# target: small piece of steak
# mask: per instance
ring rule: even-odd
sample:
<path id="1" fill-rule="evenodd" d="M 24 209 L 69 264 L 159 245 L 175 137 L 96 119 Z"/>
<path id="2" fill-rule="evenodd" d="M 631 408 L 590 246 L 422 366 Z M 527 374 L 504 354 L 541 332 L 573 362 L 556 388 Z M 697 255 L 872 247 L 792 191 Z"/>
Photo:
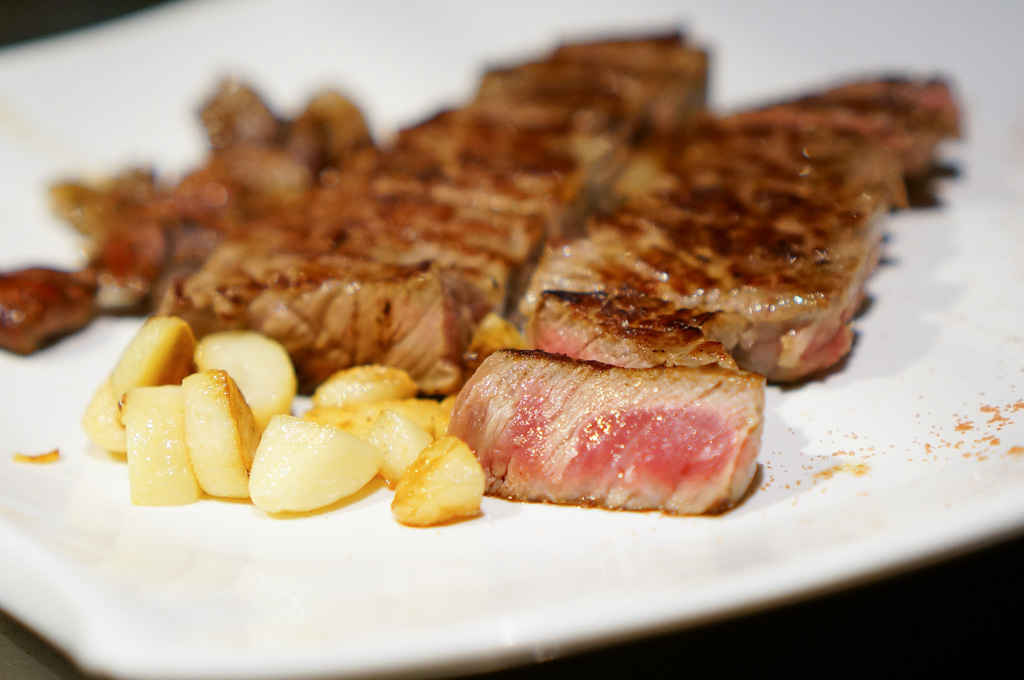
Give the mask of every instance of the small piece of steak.
<path id="1" fill-rule="evenodd" d="M 487 103 L 499 103 L 506 108 L 532 107 L 569 114 L 578 130 L 615 135 L 628 143 L 638 140 L 654 129 L 673 129 L 701 111 L 705 107 L 708 57 L 705 51 L 689 43 L 683 34 L 675 32 L 659 36 L 648 36 L 638 39 L 602 40 L 562 44 L 542 61 L 528 62 L 489 71 L 484 76 L 474 106 Z"/>
<path id="2" fill-rule="evenodd" d="M 360 364 L 381 363 L 407 370 L 424 393 L 448 394 L 457 390 L 465 379 L 463 354 L 475 324 L 491 307 L 459 273 L 432 264 L 400 265 L 362 260 L 335 254 L 266 251 L 251 244 L 223 243 L 199 272 L 169 288 L 160 313 L 176 315 L 190 323 L 199 337 L 220 330 L 252 329 L 282 342 L 295 363 L 301 389 L 307 392 L 337 370 Z"/>
<path id="3" fill-rule="evenodd" d="M 19 354 L 30 354 L 51 341 L 78 330 L 91 322 L 97 312 L 95 297 L 96 284 L 91 272 L 69 272 L 45 268 L 28 268 L 0 274 L 0 348 Z"/>
<path id="4" fill-rule="evenodd" d="M 632 292 L 624 292 L 613 295 L 602 293 L 576 293 L 565 291 L 547 291 L 541 294 L 539 303 L 526 329 L 526 340 L 530 347 L 552 353 L 629 368 L 664 366 L 700 366 L 717 364 L 722 367 L 736 369 L 735 361 L 718 342 L 708 340 L 701 328 L 716 315 L 676 308 L 663 301 Z"/>
<path id="5" fill-rule="evenodd" d="M 307 250 L 333 252 L 355 258 L 404 265 L 416 265 L 427 262 L 462 272 L 496 311 L 503 311 L 511 289 L 520 290 L 522 285 L 517 282 L 544 240 L 544 228 L 539 217 L 494 211 L 472 206 L 455 205 L 435 198 L 428 191 L 376 194 L 372 182 L 349 177 L 311 194 L 301 211 L 294 211 L 284 225 L 272 220 L 264 221 L 264 227 L 291 229 L 292 237 L 284 248 L 294 248 L 297 243 Z M 297 218 L 297 226 L 289 228 L 287 222 Z"/>
<path id="6" fill-rule="evenodd" d="M 883 148 L 898 160 L 905 177 L 919 177 L 928 173 L 934 161 L 934 150 L 939 141 L 960 137 L 959 109 L 948 83 L 936 79 L 920 80 L 898 77 L 890 77 L 846 83 L 820 93 L 741 113 L 731 117 L 731 124 L 769 127 L 775 129 L 787 128 L 804 131 L 829 131 L 837 135 L 864 139 Z"/>
<path id="7" fill-rule="evenodd" d="M 725 511 L 741 499 L 754 477 L 762 427 L 764 378 L 715 366 L 690 367 L 624 368 L 537 351 L 503 350 L 489 356 L 460 392 L 453 410 L 448 432 L 467 441 L 487 472 L 488 493 L 516 500 L 597 506 L 615 509 L 658 510 L 675 514 L 698 514 Z"/>

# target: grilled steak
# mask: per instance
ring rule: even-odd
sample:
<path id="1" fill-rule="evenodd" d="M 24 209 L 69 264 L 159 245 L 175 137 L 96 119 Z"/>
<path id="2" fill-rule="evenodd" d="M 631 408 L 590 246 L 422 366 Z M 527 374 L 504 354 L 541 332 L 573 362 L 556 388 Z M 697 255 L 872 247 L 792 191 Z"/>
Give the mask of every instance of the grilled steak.
<path id="1" fill-rule="evenodd" d="M 96 244 L 89 267 L 74 275 L 30 270 L 0 279 L 0 344 L 20 352 L 87 322 L 98 311 L 155 308 L 187 319 L 198 334 L 249 327 L 282 341 L 294 360 L 305 392 L 340 368 L 371 362 L 406 368 L 426 394 L 453 394 L 463 385 L 450 430 L 470 443 L 488 470 L 490 492 L 511 498 L 687 513 L 718 512 L 737 502 L 751 482 L 760 435 L 765 379 L 794 382 L 836 365 L 849 350 L 866 279 L 878 260 L 883 214 L 906 203 L 905 181 L 929 174 L 937 141 L 959 135 L 958 113 L 948 87 L 939 81 L 883 80 L 848 84 L 820 93 L 722 117 L 704 112 L 708 56 L 677 34 L 562 45 L 539 60 L 489 70 L 467 106 L 439 112 L 400 132 L 388 147 L 374 146 L 361 113 L 339 94 L 318 96 L 294 121 L 280 118 L 246 87 L 228 81 L 201 112 L 212 150 L 207 162 L 173 186 L 159 186 L 150 172 L 127 173 L 102 189 L 64 184 L 53 193 L 63 214 Z M 479 365 L 467 361 L 468 342 L 481 318 L 495 310 L 523 323 L 535 351 L 499 351 Z"/>
<path id="2" fill-rule="evenodd" d="M 644 40 L 609 44 L 615 59 L 565 55 L 488 73 L 476 99 L 463 109 L 441 112 L 399 133 L 394 143 L 386 148 L 363 148 L 346 159 L 342 168 L 314 190 L 307 191 L 301 204 L 268 211 L 232 230 L 203 270 L 167 295 L 159 311 L 197 320 L 200 333 L 239 325 L 238 304 L 227 305 L 225 298 L 248 300 L 248 294 L 239 293 L 236 275 L 245 252 L 245 290 L 257 290 L 264 303 L 245 314 L 245 324 L 260 329 L 292 327 L 292 310 L 306 284 L 281 275 L 278 265 L 264 267 L 256 259 L 287 257 L 288 265 L 321 271 L 322 255 L 329 254 L 335 262 L 357 261 L 443 272 L 448 289 L 473 292 L 473 311 L 457 317 L 458 333 L 448 323 L 432 327 L 445 336 L 431 343 L 445 347 L 444 381 L 429 371 L 414 373 L 423 390 L 435 393 L 454 392 L 463 377 L 456 358 L 461 345 L 449 342 L 449 336 L 468 337 L 481 309 L 506 313 L 515 310 L 537 256 L 546 240 L 577 232 L 585 217 L 602 200 L 624 163 L 630 143 L 647 128 L 684 120 L 703 102 L 706 61 L 702 53 L 685 45 L 678 35 L 657 39 L 657 53 L 674 57 L 663 66 L 630 63 L 629 52 L 647 53 Z M 285 342 L 307 384 L 352 360 L 391 362 L 390 331 L 374 329 L 369 333 L 380 340 L 374 355 L 324 349 L 327 339 L 314 333 L 270 333 Z M 379 291 L 377 270 L 363 266 L 329 277 Z M 230 97 L 222 119 L 263 121 L 258 139 L 278 137 L 264 115 L 235 115 Z M 336 319 L 307 321 L 319 327 L 336 327 Z M 306 308 L 304 314 L 326 313 L 327 306 Z M 274 281 L 260 280 L 263 271 Z"/>
<path id="3" fill-rule="evenodd" d="M 340 185 L 311 196 L 301 211 L 251 223 L 246 238 L 228 238 L 217 248 L 201 270 L 170 288 L 161 305 L 161 313 L 178 315 L 190 322 L 199 336 L 222 329 L 253 328 L 279 340 L 289 350 L 306 391 L 338 369 L 366 363 L 383 363 L 408 370 L 425 393 L 446 394 L 456 391 L 466 376 L 463 353 L 476 324 L 487 312 L 500 311 L 513 278 L 539 240 L 541 229 L 538 219 L 437 203 L 428 196 L 377 196 Z"/>
<path id="4" fill-rule="evenodd" d="M 816 95 L 702 122 L 684 130 L 656 136 L 634 159 L 616 186 L 625 203 L 590 220 L 582 238 L 550 244 L 531 283 L 522 309 L 528 316 L 544 290 L 613 291 L 635 290 L 679 308 L 718 313 L 703 329 L 709 338 L 721 342 L 742 366 L 778 381 L 797 381 L 836 364 L 849 351 L 853 336 L 850 322 L 862 301 L 864 284 L 878 257 L 882 215 L 892 208 L 905 206 L 904 178 L 926 173 L 939 140 L 959 135 L 957 111 L 948 87 L 940 82 L 892 79 L 848 84 Z"/>
<path id="5" fill-rule="evenodd" d="M 294 358 L 302 389 L 309 390 L 339 368 L 368 363 L 382 363 L 407 370 L 425 393 L 446 394 L 455 391 L 464 381 L 462 356 L 473 326 L 489 308 L 477 290 L 468 285 L 461 276 L 436 265 L 423 264 L 406 266 L 348 258 L 342 255 L 281 253 L 235 243 L 219 247 L 201 271 L 170 289 L 163 309 L 188 321 L 199 336 L 218 330 L 249 328 L 279 340 Z"/>
<path id="6" fill-rule="evenodd" d="M 829 131 L 834 134 L 867 140 L 883 148 L 896 158 L 904 175 L 911 178 L 927 174 L 934 161 L 934 148 L 941 140 L 960 137 L 959 113 L 949 85 L 940 80 L 916 80 L 894 77 L 868 81 L 852 82 L 822 92 L 775 105 L 742 113 L 732 117 L 730 124 L 781 129 Z"/>
<path id="7" fill-rule="evenodd" d="M 701 327 L 713 319 L 714 314 L 696 314 L 688 310 L 676 309 L 663 301 L 628 292 L 611 295 L 603 293 L 576 293 L 564 291 L 547 291 L 541 294 L 539 303 L 528 325 L 526 337 L 529 346 L 548 352 L 628 368 L 667 366 L 694 366 L 715 365 L 735 369 L 735 362 L 719 343 L 708 340 Z"/>
<path id="8" fill-rule="evenodd" d="M 205 164 L 173 186 L 160 184 L 149 170 L 134 170 L 97 185 L 69 182 L 56 185 L 51 194 L 57 213 L 91 241 L 89 262 L 81 271 L 60 273 L 38 267 L 2 274 L 7 289 L 2 302 L 3 327 L 0 337 L 0 348 L 25 353 L 51 339 L 85 326 L 98 313 L 149 312 L 161 304 L 167 286 L 199 269 L 223 237 L 247 238 L 250 220 L 291 210 L 325 174 L 329 175 L 353 155 L 373 145 L 361 112 L 337 93 L 318 95 L 296 119 L 287 122 L 275 116 L 252 90 L 230 80 L 224 83 L 200 113 L 213 149 Z"/>
<path id="9" fill-rule="evenodd" d="M 490 355 L 461 391 L 453 410 L 449 432 L 465 440 L 481 461 L 488 476 L 488 493 L 516 500 L 579 504 L 631 510 L 661 510 L 669 513 L 694 514 L 727 510 L 743 496 L 754 476 L 762 425 L 763 377 L 713 366 L 628 369 L 536 351 L 506 350 Z"/>
<path id="10" fill-rule="evenodd" d="M 824 133 L 758 129 L 726 121 L 706 121 L 681 135 L 666 139 L 629 169 L 619 184 L 628 198 L 615 211 L 590 218 L 585 237 L 549 246 L 531 281 L 524 308 L 528 315 L 543 290 L 565 290 L 582 292 L 634 290 L 678 308 L 718 313 L 714 323 L 704 327 L 710 338 L 722 343 L 742 367 L 781 381 L 797 380 L 836 363 L 848 351 L 852 337 L 849 322 L 861 302 L 864 282 L 877 260 L 881 233 L 879 217 L 903 200 L 903 184 L 894 158 L 879 148 Z"/>

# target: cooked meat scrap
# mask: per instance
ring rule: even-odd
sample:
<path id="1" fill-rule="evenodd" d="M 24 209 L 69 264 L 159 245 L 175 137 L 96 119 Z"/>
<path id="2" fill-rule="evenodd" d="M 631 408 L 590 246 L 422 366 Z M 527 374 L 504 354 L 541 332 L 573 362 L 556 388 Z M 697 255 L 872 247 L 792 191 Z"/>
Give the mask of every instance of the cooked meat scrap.
<path id="1" fill-rule="evenodd" d="M 29 268 L 0 275 L 0 348 L 19 354 L 30 354 L 55 339 L 78 330 L 91 322 L 97 312 L 95 297 L 96 284 L 90 272 L 69 272 L 45 268 Z"/>
<path id="2" fill-rule="evenodd" d="M 361 112 L 336 92 L 319 95 L 293 122 L 276 117 L 250 88 L 228 80 L 203 110 L 202 116 L 213 150 L 205 164 L 187 175 L 176 185 L 158 181 L 151 170 L 133 169 L 97 185 L 66 181 L 53 187 L 51 195 L 56 212 L 90 240 L 85 247 L 91 253 L 87 274 L 94 283 L 96 312 L 148 312 L 161 300 L 167 283 L 197 270 L 223 235 L 245 233 L 249 220 L 291 208 L 318 182 L 318 173 L 342 165 L 352 155 L 373 145 Z M 77 284 L 71 279 L 69 295 L 78 295 Z"/>
<path id="3" fill-rule="evenodd" d="M 68 182 L 54 186 L 50 194 L 56 211 L 89 239 L 84 248 L 89 251 L 88 276 L 94 280 L 97 311 L 119 313 L 149 310 L 162 281 L 169 272 L 182 273 L 199 266 L 216 239 L 194 222 L 184 217 L 170 196 L 168 187 L 161 185 L 150 170 L 131 170 L 107 181 L 91 185 Z"/>
<path id="4" fill-rule="evenodd" d="M 94 240 L 101 241 L 125 222 L 133 222 L 137 214 L 142 213 L 148 216 L 164 195 L 165 188 L 158 185 L 155 175 L 150 169 L 133 169 L 102 182 L 91 184 L 67 181 L 55 184 L 50 191 L 51 204 L 56 215 L 65 221 L 81 234 Z"/>
<path id="5" fill-rule="evenodd" d="M 262 245 L 231 243 L 221 244 L 200 272 L 169 289 L 159 312 L 183 317 L 200 336 L 219 330 L 253 329 L 280 341 L 293 358 L 303 391 L 309 391 L 336 370 L 360 364 L 379 363 L 406 369 L 424 393 L 449 394 L 457 390 L 464 380 L 463 354 L 474 325 L 489 309 L 485 299 L 456 272 L 434 265 L 400 266 L 323 253 L 275 251 L 270 240 Z"/>
<path id="6" fill-rule="evenodd" d="M 628 291 L 612 295 L 601 293 L 576 293 L 564 291 L 544 291 L 526 330 L 526 339 L 529 346 L 547 352 L 629 368 L 665 366 L 700 366 L 717 364 L 722 367 L 736 369 L 735 361 L 718 342 L 709 341 L 700 327 L 715 315 L 674 308 L 666 302 Z"/>
<path id="7" fill-rule="evenodd" d="M 284 134 L 286 126 L 269 108 L 260 96 L 249 87 L 233 78 L 222 82 L 214 96 L 202 107 L 200 118 L 206 130 L 211 147 L 217 149 L 249 145 L 268 146 L 277 143 Z"/>
<path id="8" fill-rule="evenodd" d="M 678 308 L 720 313 L 703 328 L 710 339 L 721 342 L 742 367 L 777 381 L 796 381 L 834 364 L 848 352 L 853 338 L 850 321 L 862 301 L 864 283 L 877 261 L 881 236 L 880 218 L 904 197 L 899 167 L 886 151 L 833 135 L 784 129 L 770 131 L 708 121 L 640 157 L 618 186 L 629 197 L 617 211 L 590 219 L 585 238 L 549 245 L 533 278 L 523 305 L 528 315 L 545 289 L 586 292 L 635 290 Z"/>
<path id="9" fill-rule="evenodd" d="M 741 499 L 754 476 L 762 426 L 764 378 L 714 366 L 693 367 L 623 368 L 536 351 L 502 350 L 487 358 L 457 397 L 448 432 L 465 440 L 483 464 L 490 494 L 517 500 L 587 505 L 630 510 L 659 510 L 682 515 L 724 511 Z"/>
<path id="10" fill-rule="evenodd" d="M 234 81 L 226 81 L 203 109 L 201 116 L 206 128 L 212 150 L 205 163 L 185 176 L 173 190 L 172 199 L 181 216 L 230 234 L 245 231 L 248 220 L 291 209 L 304 200 L 309 190 L 319 185 L 323 174 L 336 173 L 358 154 L 374 147 L 362 112 L 341 94 L 329 92 L 315 97 L 294 120 L 281 119 L 249 88 Z"/>

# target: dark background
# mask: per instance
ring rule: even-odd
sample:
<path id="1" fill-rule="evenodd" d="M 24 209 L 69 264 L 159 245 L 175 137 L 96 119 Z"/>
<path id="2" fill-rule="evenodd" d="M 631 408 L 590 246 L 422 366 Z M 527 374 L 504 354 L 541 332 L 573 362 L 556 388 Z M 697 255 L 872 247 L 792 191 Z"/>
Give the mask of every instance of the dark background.
<path id="1" fill-rule="evenodd" d="M 487 676 L 490 680 L 519 680 L 548 678 L 649 676 L 706 677 L 755 677 L 763 674 L 793 677 L 840 677 L 967 678 L 998 674 L 1020 677 L 1024 650 L 1024 537 L 1005 537 L 1000 541 L 895 574 L 802 601 L 690 629 L 607 647 L 597 651 Z M 160 3 L 153 0 L 124 0 L 90 1 L 0 0 L 0 47 L 83 26 Z M 53 647 L 0 611 L 0 678 L 15 680 L 85 680 Z"/>

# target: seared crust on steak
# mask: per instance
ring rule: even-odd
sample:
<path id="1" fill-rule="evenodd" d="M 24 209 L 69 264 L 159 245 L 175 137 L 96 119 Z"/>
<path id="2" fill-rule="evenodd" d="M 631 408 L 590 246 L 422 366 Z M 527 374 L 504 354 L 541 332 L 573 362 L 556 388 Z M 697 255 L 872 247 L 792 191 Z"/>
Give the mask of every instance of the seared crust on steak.
<path id="1" fill-rule="evenodd" d="M 382 363 L 407 370 L 426 394 L 450 394 L 464 382 L 463 355 L 471 329 L 488 308 L 486 301 L 455 272 L 436 265 L 423 264 L 404 266 L 349 258 L 335 254 L 300 254 L 261 249 L 251 244 L 230 243 L 218 248 L 204 268 L 169 291 L 162 310 L 187 320 L 199 336 L 218 330 L 253 329 L 281 342 L 294 359 L 301 388 L 307 392 L 340 368 L 369 363 Z"/>
<path id="2" fill-rule="evenodd" d="M 415 268 L 430 264 L 463 299 L 472 298 L 472 311 L 434 329 L 457 338 L 468 338 L 482 310 L 513 314 L 541 249 L 548 240 L 578 233 L 586 216 L 605 200 L 634 140 L 657 125 L 678 127 L 703 104 L 706 58 L 676 35 L 658 38 L 657 53 L 673 59 L 656 67 L 649 55 L 632 64 L 629 52 L 648 53 L 645 41 L 623 41 L 609 47 L 615 58 L 567 54 L 488 73 L 474 102 L 459 110 L 443 111 L 399 133 L 389 147 L 359 149 L 297 204 L 290 202 L 246 221 L 243 229 L 233 229 L 202 271 L 170 292 L 159 310 L 201 321 L 199 333 L 238 325 L 239 307 L 224 300 L 247 298 L 240 290 L 258 289 L 264 303 L 245 313 L 245 324 L 257 329 L 278 328 L 307 386 L 327 369 L 343 369 L 345 360 L 392 362 L 392 353 L 384 341 L 372 355 L 324 349 L 326 340 L 315 333 L 283 332 L 279 329 L 298 325 L 291 311 L 302 297 L 288 287 L 298 285 L 292 277 L 280 276 L 278 263 L 265 269 L 255 262 L 242 268 L 242 257 L 287 262 L 292 269 L 307 266 L 318 272 L 324 258 Z M 467 366 L 456 367 L 457 342 L 433 341 L 451 349 L 441 372 L 452 380 L 440 380 L 430 371 L 413 373 L 423 391 L 445 394 L 457 390 Z M 360 267 L 329 274 L 331 278 L 381 291 L 376 269 Z M 264 116 L 254 116 L 256 129 L 273 128 Z M 224 286 L 244 268 L 246 283 Z M 319 327 L 336 326 L 337 319 L 318 323 Z M 227 106 L 230 121 L 242 119 Z M 275 277 L 273 283 L 259 280 L 267 274 Z M 277 138 L 273 130 L 258 138 Z M 400 285 L 387 289 L 399 295 Z M 316 340 L 316 349 L 302 345 Z"/>
<path id="3" fill-rule="evenodd" d="M 846 83 L 817 94 L 800 97 L 792 101 L 740 113 L 731 117 L 731 124 L 774 129 L 788 128 L 805 132 L 816 131 L 866 140 L 881 147 L 896 158 L 904 176 L 912 178 L 927 174 L 933 164 L 935 147 L 941 140 L 958 138 L 961 134 L 958 108 L 949 84 L 939 79 L 910 79 L 899 76 Z"/>
<path id="4" fill-rule="evenodd" d="M 96 243 L 89 270 L 99 311 L 153 308 L 173 288 L 159 310 L 189 309 L 195 318 L 221 319 L 208 305 L 216 272 L 239 251 L 291 258 L 294 268 L 322 257 L 415 268 L 431 262 L 458 290 L 472 291 L 473 304 L 527 322 L 544 291 L 635 293 L 664 308 L 710 314 L 699 327 L 747 367 L 779 381 L 799 380 L 837 363 L 853 340 L 850 321 L 862 301 L 864 283 L 878 257 L 881 215 L 905 204 L 904 179 L 927 173 L 937 141 L 959 135 L 959 115 L 949 87 L 939 80 L 884 79 L 850 83 L 816 94 L 718 118 L 704 113 L 708 56 L 676 32 L 663 35 L 565 44 L 537 60 L 490 69 L 471 102 L 459 109 L 442 111 L 402 131 L 388 147 L 375 147 L 360 111 L 338 94 L 319 95 L 292 121 L 274 114 L 251 89 L 227 80 L 201 112 L 212 150 L 208 162 L 172 187 L 159 185 L 150 172 L 128 173 L 103 189 L 64 184 L 53 193 L 63 214 Z M 180 284 L 209 257 L 198 285 Z M 303 363 L 318 352 L 294 344 L 296 360 Z M 279 279 L 258 285 L 288 298 Z M 358 267 L 340 277 L 354 286 Z M 323 369 L 299 368 L 308 377 Z M 462 316 L 472 326 L 476 311 Z"/>
<path id="5" fill-rule="evenodd" d="M 516 500 L 588 505 L 627 510 L 657 510 L 677 514 L 697 514 L 727 510 L 743 496 L 755 474 L 762 427 L 764 378 L 715 366 L 688 367 L 622 368 L 537 351 L 503 350 L 489 356 L 456 398 L 448 432 L 466 441 L 485 467 L 488 493 Z"/>
<path id="6" fill-rule="evenodd" d="M 768 131 L 733 125 L 726 121 L 707 120 L 684 134 L 666 138 L 639 158 L 618 184 L 626 198 L 615 211 L 590 218 L 585 237 L 549 246 L 532 278 L 523 308 L 528 316 L 543 290 L 610 292 L 634 290 L 678 308 L 718 313 L 713 323 L 703 326 L 709 338 L 721 342 L 743 367 L 779 381 L 797 380 L 835 363 L 848 351 L 853 336 L 848 323 L 862 300 L 864 282 L 877 261 L 881 233 L 879 217 L 904 200 L 900 172 L 892 157 L 880 149 L 820 133 L 804 133 L 788 129 Z"/>
<path id="7" fill-rule="evenodd" d="M 709 341 L 701 327 L 714 317 L 714 313 L 695 313 L 689 310 L 675 308 L 664 301 L 647 297 L 635 292 L 624 292 L 613 295 L 602 293 L 576 293 L 565 291 L 544 291 L 526 330 L 526 339 L 530 346 L 547 352 L 629 368 L 664 366 L 696 366 L 715 365 L 735 369 L 737 364 L 718 342 Z"/>
<path id="8" fill-rule="evenodd" d="M 677 33 L 634 39 L 564 44 L 539 60 L 490 69 L 467 106 L 438 112 L 403 130 L 386 147 L 375 146 L 360 110 L 335 92 L 318 96 L 292 121 L 278 116 L 246 86 L 227 80 L 200 113 L 212 147 L 207 162 L 170 187 L 147 171 L 128 172 L 100 188 L 66 183 L 52 192 L 59 211 L 93 243 L 89 265 L 77 274 L 32 268 L 0 277 L 0 346 L 24 353 L 104 312 L 153 309 L 184 318 L 199 336 L 221 330 L 254 329 L 280 341 L 293 359 L 304 393 L 340 369 L 371 362 L 405 369 L 426 395 L 458 394 L 448 432 L 466 440 L 485 468 L 489 493 L 513 499 L 692 514 L 724 511 L 739 501 L 753 480 L 762 427 L 765 380 L 799 381 L 836 365 L 849 350 L 866 280 L 878 260 L 884 214 L 907 204 L 905 181 L 930 174 L 938 141 L 959 135 L 959 117 L 950 89 L 939 80 L 887 79 L 858 83 L 722 117 L 705 112 L 707 56 Z M 496 311 L 523 325 L 532 351 L 496 351 L 481 361 L 471 340 L 481 320 Z"/>

